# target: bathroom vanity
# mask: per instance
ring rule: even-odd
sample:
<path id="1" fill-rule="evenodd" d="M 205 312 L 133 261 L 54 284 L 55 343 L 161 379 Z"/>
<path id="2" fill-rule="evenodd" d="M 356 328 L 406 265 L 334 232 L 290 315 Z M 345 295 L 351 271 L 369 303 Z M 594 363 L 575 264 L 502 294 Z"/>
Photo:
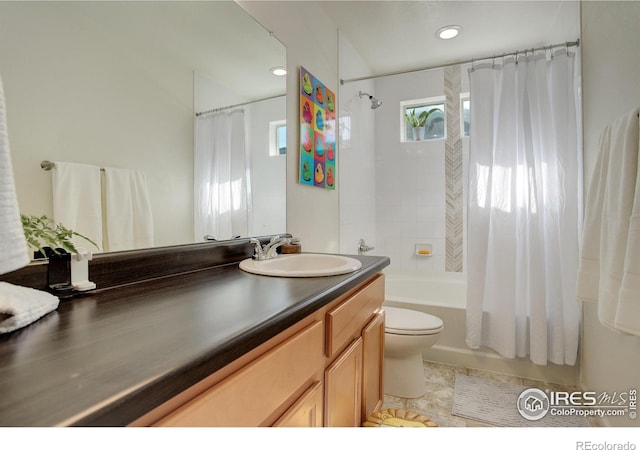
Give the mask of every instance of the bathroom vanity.
<path id="1" fill-rule="evenodd" d="M 381 376 L 384 342 L 384 320 L 381 308 L 384 292 L 384 277 L 378 274 L 287 329 L 260 346 L 133 423 L 137 425 L 174 426 L 258 426 L 266 425 L 287 426 L 359 426 L 362 417 L 380 408 L 383 398 Z"/>
<path id="2" fill-rule="evenodd" d="M 127 279 L 127 264 L 139 264 L 145 257 L 143 250 L 95 258 L 89 272 L 101 290 L 61 303 L 57 310 L 21 330 L 0 337 L 0 426 L 359 426 L 363 417 L 381 407 L 384 340 L 384 277 L 381 272 L 390 262 L 386 257 L 352 256 L 362 261 L 362 268 L 349 274 L 312 278 L 290 278 L 256 275 L 239 270 L 238 262 L 252 253 L 250 244 L 241 242 L 226 246 L 189 247 L 190 256 L 177 255 L 182 249 L 171 247 L 152 278 L 147 267 L 137 280 Z M 35 280 L 41 268 L 30 268 L 36 275 L 14 274 L 3 281 Z M 180 261 L 187 272 L 177 271 L 175 261 Z"/>

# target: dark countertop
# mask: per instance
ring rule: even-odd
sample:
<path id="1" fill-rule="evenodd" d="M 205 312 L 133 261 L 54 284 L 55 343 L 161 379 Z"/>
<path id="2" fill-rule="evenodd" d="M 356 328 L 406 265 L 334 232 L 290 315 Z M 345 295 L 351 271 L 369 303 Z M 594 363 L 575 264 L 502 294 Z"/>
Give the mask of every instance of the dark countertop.
<path id="1" fill-rule="evenodd" d="M 106 290 L 60 303 L 58 309 L 21 330 L 0 336 L 0 426 L 124 426 L 277 334 L 382 270 L 390 262 L 387 257 L 352 256 L 362 261 L 364 267 L 350 274 L 315 278 L 274 278 L 246 273 L 240 270 L 237 263 Z"/>

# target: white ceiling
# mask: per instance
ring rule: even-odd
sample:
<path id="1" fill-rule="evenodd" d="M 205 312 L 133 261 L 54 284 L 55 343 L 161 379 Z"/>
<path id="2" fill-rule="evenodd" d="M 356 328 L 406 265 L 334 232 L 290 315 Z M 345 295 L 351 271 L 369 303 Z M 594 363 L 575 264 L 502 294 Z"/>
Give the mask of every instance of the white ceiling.
<path id="1" fill-rule="evenodd" d="M 460 0 L 426 1 L 421 0 L 343 1 L 320 0 L 301 2 L 298 6 L 307 3 L 311 7 L 318 5 L 338 25 L 341 35 L 347 38 L 369 66 L 370 72 L 361 76 L 423 68 L 463 60 L 573 40 L 579 37 L 579 1 L 572 0 L 534 1 L 512 0 L 489 1 L 479 0 L 464 1 Z M 286 54 L 283 45 L 231 0 L 221 1 L 170 2 L 79 2 L 63 3 L 91 22 L 91 26 L 103 28 L 114 39 L 119 39 L 129 47 L 137 49 L 137 55 L 151 66 L 154 55 L 185 69 L 196 69 L 234 92 L 241 93 L 247 98 L 259 98 L 284 92 L 284 80 L 269 75 L 268 68 L 277 65 L 286 65 Z M 462 34 L 451 41 L 443 41 L 435 37 L 436 29 L 449 24 L 462 25 Z"/>
<path id="2" fill-rule="evenodd" d="M 579 37 L 579 2 L 574 0 L 534 1 L 458 1 L 387 0 L 379 1 L 319 1 L 300 2 L 319 7 L 338 25 L 341 35 L 347 38 L 369 66 L 370 72 L 360 76 L 374 75 L 421 68 L 527 48 L 574 40 Z M 286 64 L 286 53 L 283 45 L 231 0 L 222 1 L 74 2 L 33 2 L 34 6 L 54 7 L 74 13 L 78 19 L 77 26 L 83 25 L 121 44 L 121 48 L 129 50 L 140 64 L 169 80 L 173 72 L 198 70 L 232 91 L 251 99 L 284 93 L 284 80 L 269 75 L 268 68 Z M 439 27 L 451 24 L 462 25 L 462 35 L 450 41 L 438 40 L 434 33 Z"/>
<path id="3" fill-rule="evenodd" d="M 113 41 L 121 51 L 132 55 L 138 65 L 153 73 L 153 78 L 168 85 L 179 77 L 196 71 L 207 76 L 230 91 L 248 99 L 283 94 L 286 88 L 284 78 L 274 76 L 268 70 L 275 66 L 286 66 L 286 49 L 282 44 L 232 0 L 216 1 L 113 1 L 33 2 L 34 7 L 48 8 L 52 14 L 56 12 L 74 17 L 75 26 L 89 29 L 92 35 L 102 35 L 105 41 Z M 4 3 L 0 0 L 0 9 Z"/>
<path id="4" fill-rule="evenodd" d="M 580 34 L 579 1 L 455 1 L 401 1 L 387 0 L 383 1 L 321 1 L 322 8 L 338 25 L 341 35 L 347 38 L 369 66 L 371 73 L 375 75 L 442 65 L 448 63 L 497 55 L 518 50 L 576 40 Z M 445 41 L 436 38 L 435 33 L 440 27 L 453 24 L 463 26 L 463 32 L 453 40 Z"/>

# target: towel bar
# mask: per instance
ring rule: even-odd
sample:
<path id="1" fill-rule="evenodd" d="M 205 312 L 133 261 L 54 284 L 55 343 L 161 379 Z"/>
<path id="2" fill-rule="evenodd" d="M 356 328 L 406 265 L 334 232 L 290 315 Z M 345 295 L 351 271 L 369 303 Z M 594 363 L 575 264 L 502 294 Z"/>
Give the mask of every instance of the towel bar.
<path id="1" fill-rule="evenodd" d="M 51 161 L 45 160 L 43 160 L 40 165 L 43 170 L 48 171 L 53 170 L 51 169 L 55 168 L 55 163 Z M 100 168 L 100 171 L 104 172 L 104 168 Z"/>

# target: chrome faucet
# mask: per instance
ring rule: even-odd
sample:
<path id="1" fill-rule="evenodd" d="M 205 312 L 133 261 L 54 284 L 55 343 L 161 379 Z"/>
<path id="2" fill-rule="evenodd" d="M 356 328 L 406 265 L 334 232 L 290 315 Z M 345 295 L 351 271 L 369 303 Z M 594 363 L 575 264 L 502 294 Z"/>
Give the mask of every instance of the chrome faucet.
<path id="1" fill-rule="evenodd" d="M 262 248 L 265 253 L 265 258 L 270 259 L 275 258 L 277 255 L 276 251 L 278 247 L 282 246 L 282 245 L 290 243 L 290 238 L 276 236 L 270 240 L 271 241 Z"/>
<path id="2" fill-rule="evenodd" d="M 255 238 L 250 238 L 249 241 L 255 245 L 255 253 L 252 259 L 259 260 L 266 260 L 275 258 L 277 255 L 276 251 L 278 247 L 279 247 L 290 242 L 290 238 L 282 237 L 276 235 L 268 243 L 263 246 L 259 240 Z"/>

